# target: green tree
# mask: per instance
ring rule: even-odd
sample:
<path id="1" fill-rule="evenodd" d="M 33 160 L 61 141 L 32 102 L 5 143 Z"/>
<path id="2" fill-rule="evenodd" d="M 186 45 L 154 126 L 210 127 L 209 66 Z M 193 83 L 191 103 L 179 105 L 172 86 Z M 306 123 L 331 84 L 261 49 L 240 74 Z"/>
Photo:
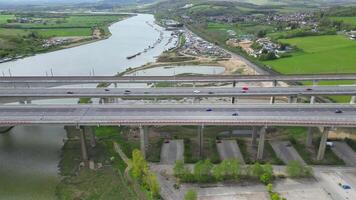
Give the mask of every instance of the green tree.
<path id="1" fill-rule="evenodd" d="M 134 149 L 132 153 L 132 173 L 133 177 L 140 181 L 142 181 L 144 174 L 148 172 L 148 168 L 147 163 L 144 158 L 141 152 L 137 149 Z"/>
<path id="2" fill-rule="evenodd" d="M 192 190 L 190 190 L 185 194 L 184 199 L 185 200 L 197 200 L 197 192 L 196 191 L 191 189 Z"/>
<path id="3" fill-rule="evenodd" d="M 182 177 L 185 171 L 185 169 L 184 162 L 181 160 L 177 160 L 175 163 L 174 167 L 173 168 L 174 175 L 177 177 Z"/>
<path id="4" fill-rule="evenodd" d="M 250 166 L 249 171 L 250 175 L 254 177 L 260 177 L 262 174 L 263 176 L 264 170 L 263 168 L 257 161 L 254 165 Z"/>
<path id="5" fill-rule="evenodd" d="M 199 161 L 199 162 L 195 164 L 194 169 L 194 175 L 195 179 L 199 182 L 208 182 L 211 178 L 211 171 L 213 167 L 213 165 L 209 159 L 208 159 L 204 161 Z"/>
<path id="6" fill-rule="evenodd" d="M 220 181 L 228 179 L 236 179 L 239 177 L 240 171 L 240 166 L 238 161 L 234 159 L 227 159 L 229 160 L 225 160 L 218 165 L 213 168 L 212 173 L 215 178 Z"/>
<path id="7" fill-rule="evenodd" d="M 310 167 L 306 166 L 305 166 L 298 161 L 292 161 L 288 163 L 286 169 L 286 173 L 291 177 L 307 177 L 312 175 L 312 169 Z"/>
<path id="8" fill-rule="evenodd" d="M 149 189 L 152 198 L 157 198 L 161 195 L 159 193 L 160 191 L 160 186 L 156 176 L 154 173 L 148 171 L 147 174 L 144 175 L 144 186 L 148 191 Z"/>

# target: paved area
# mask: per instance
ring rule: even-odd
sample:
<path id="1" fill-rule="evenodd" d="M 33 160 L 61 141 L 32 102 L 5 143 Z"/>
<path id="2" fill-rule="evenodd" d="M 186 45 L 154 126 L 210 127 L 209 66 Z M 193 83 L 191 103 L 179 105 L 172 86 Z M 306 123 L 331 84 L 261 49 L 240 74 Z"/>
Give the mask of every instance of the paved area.
<path id="1" fill-rule="evenodd" d="M 296 160 L 303 164 L 307 164 L 305 162 L 294 148 L 289 141 L 270 141 L 270 143 L 277 156 L 285 163 L 289 163 L 290 161 L 294 161 Z"/>
<path id="2" fill-rule="evenodd" d="M 201 200 L 269 200 L 269 198 L 264 186 L 259 184 L 260 185 L 248 186 L 223 186 L 219 187 L 199 188 L 197 189 L 198 195 L 198 199 Z"/>
<path id="3" fill-rule="evenodd" d="M 161 164 L 174 164 L 176 160 L 184 160 L 184 141 L 182 140 L 169 140 L 169 142 L 167 143 L 163 143 L 163 145 L 161 151 Z"/>
<path id="4" fill-rule="evenodd" d="M 238 146 L 236 140 L 221 140 L 221 142 L 219 143 L 217 143 L 217 149 L 221 160 L 231 159 L 235 159 L 239 160 L 241 164 L 245 164 L 244 159 Z"/>
<path id="5" fill-rule="evenodd" d="M 334 200 L 355 200 L 356 198 L 356 172 L 354 171 L 333 170 L 329 170 L 325 169 L 327 170 L 318 170 L 315 174 L 315 176 L 324 190 L 328 192 L 329 196 Z M 344 185 L 348 185 L 352 188 L 350 189 L 344 189 L 338 184 Z"/>
<path id="6" fill-rule="evenodd" d="M 352 166 L 356 167 L 356 152 L 344 142 L 342 142 L 337 141 L 333 142 L 334 146 L 331 148 L 334 153 L 346 163 L 346 165 L 351 166 Z"/>

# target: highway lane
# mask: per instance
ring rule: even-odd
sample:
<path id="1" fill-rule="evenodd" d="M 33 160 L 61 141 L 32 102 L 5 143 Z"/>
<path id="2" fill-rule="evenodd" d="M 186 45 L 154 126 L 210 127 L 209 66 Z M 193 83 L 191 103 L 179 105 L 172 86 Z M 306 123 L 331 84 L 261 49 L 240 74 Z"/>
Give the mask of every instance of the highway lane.
<path id="1" fill-rule="evenodd" d="M 115 97 L 133 98 L 146 97 L 222 97 L 245 96 L 321 96 L 344 95 L 356 95 L 356 86 L 315 86 L 311 87 L 307 86 L 293 86 L 289 87 L 250 87 L 244 90 L 243 88 L 239 87 L 233 88 L 229 87 L 211 88 L 190 88 L 186 87 L 174 88 L 131 88 L 127 89 L 121 88 L 43 88 L 39 89 L 33 88 L 10 88 L 8 89 L 0 88 L 0 98 L 10 98 L 12 97 L 29 99 L 34 98 L 67 98 L 90 97 L 96 98 Z"/>
<path id="2" fill-rule="evenodd" d="M 0 77 L 0 86 L 6 85 L 10 86 L 13 84 L 22 84 L 24 87 L 35 83 L 64 85 L 69 84 L 78 84 L 101 83 L 142 83 L 165 82 L 235 82 L 256 82 L 279 81 L 290 81 L 294 82 L 299 81 L 320 81 L 351 80 L 356 80 L 356 74 L 321 74 L 317 75 L 307 74 L 303 74 L 299 75 L 204 75 L 182 76 L 26 76 Z"/>
<path id="3" fill-rule="evenodd" d="M 122 105 L 108 104 L 106 105 L 15 105 L 0 106 L 0 125 L 5 126 L 23 124 L 55 124 L 74 125 L 78 124 L 87 125 L 199 125 L 203 124 L 208 125 L 242 125 L 261 126 L 265 125 L 278 126 L 320 126 L 343 127 L 356 127 L 356 106 L 352 105 L 323 104 L 321 105 L 279 104 L 275 105 L 255 104 L 249 105 L 184 105 L 150 104 L 136 104 Z M 335 113 L 339 108 L 344 113 Z"/>

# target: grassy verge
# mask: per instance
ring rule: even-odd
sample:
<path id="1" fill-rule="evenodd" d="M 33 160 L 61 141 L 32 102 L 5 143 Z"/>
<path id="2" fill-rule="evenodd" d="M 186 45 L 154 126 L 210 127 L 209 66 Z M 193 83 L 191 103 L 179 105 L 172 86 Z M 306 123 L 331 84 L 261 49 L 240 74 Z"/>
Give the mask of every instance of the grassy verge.
<path id="1" fill-rule="evenodd" d="M 346 138 L 345 141 L 356 153 L 356 141 L 348 138 Z"/>
<path id="2" fill-rule="evenodd" d="M 159 138 L 149 141 L 150 145 L 148 149 L 148 153 L 149 152 L 146 156 L 146 160 L 149 162 L 160 162 L 160 158 L 161 150 L 164 140 L 163 138 Z"/>
<path id="3" fill-rule="evenodd" d="M 85 168 L 78 170 L 80 159 L 80 142 L 74 137 L 74 134 L 69 133 L 68 135 L 69 139 L 63 147 L 62 156 L 60 167 L 61 174 L 65 176 L 65 178 L 58 185 L 56 189 L 56 194 L 58 199 L 93 199 L 97 200 L 124 199 L 137 199 L 136 195 L 122 176 L 122 172 L 126 167 L 122 160 L 113 152 L 112 142 L 112 138 L 108 137 L 102 137 L 99 133 L 98 137 L 99 139 L 96 148 L 89 148 L 89 155 L 91 159 L 95 161 L 95 163 L 102 163 L 103 167 L 96 170 L 90 170 Z"/>
<path id="4" fill-rule="evenodd" d="M 242 139 L 236 139 L 236 141 L 240 149 L 242 155 L 246 164 L 252 164 L 253 162 L 251 158 L 253 156 L 248 152 L 247 148 L 246 141 Z"/>
<path id="5" fill-rule="evenodd" d="M 284 163 L 281 159 L 280 160 L 277 156 L 270 143 L 266 141 L 265 145 L 265 149 L 268 156 L 268 158 L 267 162 L 271 164 L 278 165 L 284 165 Z"/>

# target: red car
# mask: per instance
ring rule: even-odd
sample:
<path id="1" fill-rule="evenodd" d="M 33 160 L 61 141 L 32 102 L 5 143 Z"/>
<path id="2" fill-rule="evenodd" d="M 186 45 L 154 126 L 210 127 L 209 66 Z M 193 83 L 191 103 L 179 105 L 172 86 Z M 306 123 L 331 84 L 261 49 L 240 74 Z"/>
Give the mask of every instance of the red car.
<path id="1" fill-rule="evenodd" d="M 245 86 L 241 89 L 244 91 L 248 91 L 249 90 L 248 86 Z"/>

